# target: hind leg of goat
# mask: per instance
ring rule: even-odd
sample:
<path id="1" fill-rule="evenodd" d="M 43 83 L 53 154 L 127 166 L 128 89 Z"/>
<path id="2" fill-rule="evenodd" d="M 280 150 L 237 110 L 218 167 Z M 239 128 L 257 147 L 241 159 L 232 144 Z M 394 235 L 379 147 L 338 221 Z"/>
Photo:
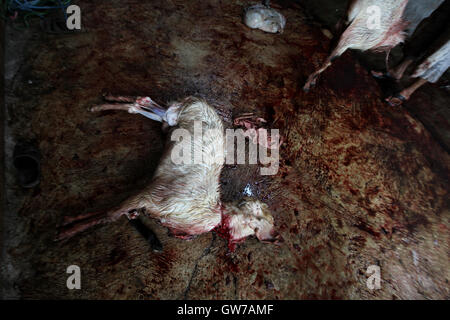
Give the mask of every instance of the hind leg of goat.
<path id="1" fill-rule="evenodd" d="M 57 232 L 56 240 L 62 240 L 70 238 L 94 226 L 99 225 L 106 224 L 117 220 L 125 214 L 129 220 L 136 219 L 139 215 L 140 212 L 126 200 L 123 204 L 111 210 L 105 211 L 98 211 L 85 213 L 74 216 L 65 217 L 63 221 L 59 226 Z"/>
<path id="2" fill-rule="evenodd" d="M 156 110 L 150 107 L 144 107 L 139 104 L 135 103 L 136 104 L 125 103 L 127 104 L 104 104 L 95 106 L 90 108 L 91 113 L 92 112 L 104 111 L 109 110 L 121 110 L 126 111 L 130 113 L 135 113 L 140 114 L 150 119 L 157 121 L 162 122 L 164 117 L 165 111 L 164 112 L 158 109 Z"/>

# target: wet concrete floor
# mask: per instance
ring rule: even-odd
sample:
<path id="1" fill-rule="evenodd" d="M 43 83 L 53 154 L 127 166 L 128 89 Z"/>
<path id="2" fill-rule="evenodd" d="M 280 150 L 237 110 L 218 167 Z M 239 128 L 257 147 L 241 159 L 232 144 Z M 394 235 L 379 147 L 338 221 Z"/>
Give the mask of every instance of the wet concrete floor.
<path id="1" fill-rule="evenodd" d="M 288 22 L 284 33 L 277 36 L 246 28 L 241 21 L 242 11 L 249 1 L 115 1 L 78 1 L 82 11 L 83 32 L 66 35 L 49 35 L 32 28 L 22 32 L 7 27 L 6 78 L 6 198 L 1 272 L 3 298 L 170 299 L 330 299 L 405 299 L 449 298 L 448 272 L 449 236 L 449 157 L 444 144 L 407 108 L 392 108 L 381 102 L 382 90 L 351 52 L 346 53 L 323 75 L 316 89 L 306 95 L 301 89 L 307 77 L 327 56 L 331 43 L 298 3 L 284 1 L 273 4 L 286 16 Z M 53 242 L 56 227 L 63 216 L 112 207 L 148 182 L 162 152 L 165 138 L 160 125 L 145 118 L 118 112 L 88 113 L 87 108 L 102 101 L 102 91 L 131 95 L 147 95 L 159 102 L 167 102 L 191 95 L 203 97 L 218 110 L 227 127 L 232 127 L 232 118 L 246 112 L 252 112 L 267 119 L 271 127 L 279 129 L 285 142 L 281 149 L 280 169 L 275 176 L 261 176 L 257 165 L 226 166 L 221 177 L 223 200 L 239 199 L 249 192 L 268 203 L 284 241 L 279 247 L 250 239 L 239 245 L 234 253 L 228 252 L 226 241 L 211 232 L 188 242 L 168 236 L 167 230 L 151 219 L 145 221 L 164 243 L 164 252 L 156 254 L 124 218 L 117 222 L 92 229 L 65 242 Z M 42 179 L 39 187 L 25 191 L 17 186 L 11 162 L 12 147 L 21 139 L 34 140 L 42 152 Z M 76 264 L 82 270 L 82 290 L 67 290 L 66 267 Z M 434 94 L 442 95 L 448 102 L 448 94 L 432 86 L 424 88 L 417 102 L 423 110 L 435 104 Z M 381 290 L 367 288 L 367 267 L 378 265 L 382 273 Z"/>

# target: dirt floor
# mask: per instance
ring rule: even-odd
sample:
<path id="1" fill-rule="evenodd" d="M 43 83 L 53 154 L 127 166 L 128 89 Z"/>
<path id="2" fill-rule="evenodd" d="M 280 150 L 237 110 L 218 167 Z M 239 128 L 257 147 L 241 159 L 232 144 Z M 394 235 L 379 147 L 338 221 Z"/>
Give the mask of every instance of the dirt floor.
<path id="1" fill-rule="evenodd" d="M 284 34 L 276 35 L 246 28 L 241 21 L 243 8 L 250 2 L 209 0 L 196 1 L 168 0 L 145 1 L 77 1 L 82 11 L 82 32 L 63 35 L 46 35 L 35 26 L 25 30 L 6 29 L 6 207 L 4 215 L 1 278 L 3 298 L 164 299 L 449 299 L 449 189 L 448 118 L 442 119 L 438 129 L 431 129 L 439 115 L 448 111 L 449 93 L 436 86 L 425 86 L 406 107 L 392 108 L 381 102 L 382 89 L 349 51 L 323 74 L 316 89 L 307 94 L 301 90 L 306 78 L 328 55 L 332 43 L 301 5 L 287 1 L 273 3 L 286 17 L 288 22 Z M 118 112 L 88 113 L 87 108 L 102 101 L 102 91 L 131 95 L 147 95 L 159 102 L 167 102 L 190 95 L 203 97 L 218 110 L 227 127 L 232 127 L 232 118 L 246 112 L 253 112 L 269 120 L 271 127 L 279 129 L 285 142 L 281 149 L 280 171 L 274 176 L 261 176 L 257 165 L 226 166 L 221 177 L 223 201 L 239 199 L 248 191 L 269 204 L 284 242 L 278 246 L 250 239 L 239 245 L 234 253 L 228 252 L 226 241 L 211 232 L 189 242 L 168 236 L 167 229 L 149 219 L 145 220 L 164 244 L 163 253 L 155 253 L 124 217 L 115 223 L 89 230 L 65 242 L 54 242 L 56 226 L 64 216 L 111 207 L 145 185 L 151 177 L 163 149 L 165 137 L 159 124 L 138 116 Z M 14 143 L 23 139 L 36 141 L 42 154 L 42 178 L 39 186 L 31 190 L 20 189 L 16 182 L 11 160 Z M 68 290 L 66 267 L 77 264 L 81 269 L 81 290 Z M 366 269 L 373 264 L 381 268 L 381 290 L 368 290 Z M 428 122 L 410 110 L 441 110 Z"/>

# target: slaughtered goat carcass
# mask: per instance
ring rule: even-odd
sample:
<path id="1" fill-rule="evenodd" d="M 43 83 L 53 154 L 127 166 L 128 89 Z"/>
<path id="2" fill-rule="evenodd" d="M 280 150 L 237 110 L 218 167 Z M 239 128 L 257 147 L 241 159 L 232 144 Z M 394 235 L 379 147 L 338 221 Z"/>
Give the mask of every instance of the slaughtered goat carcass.
<path id="1" fill-rule="evenodd" d="M 125 215 L 132 219 L 144 212 L 168 228 L 174 236 L 184 239 L 189 239 L 197 235 L 216 229 L 220 235 L 225 235 L 231 245 L 252 235 L 263 241 L 276 241 L 273 218 L 266 204 L 254 198 L 245 198 L 233 203 L 221 203 L 219 179 L 225 156 L 225 144 L 223 124 L 215 110 L 204 101 L 196 98 L 190 97 L 178 102 L 171 103 L 167 109 L 160 106 L 148 97 L 129 98 L 106 95 L 105 99 L 111 102 L 121 102 L 100 105 L 91 108 L 91 111 L 114 110 L 124 110 L 130 113 L 137 113 L 170 126 L 171 132 L 165 150 L 151 182 L 147 187 L 136 195 L 129 198 L 117 207 L 102 214 L 85 214 L 75 217 L 66 218 L 57 238 L 62 239 L 70 237 L 92 226 L 114 221 Z M 180 141 L 188 141 L 188 148 L 194 150 L 193 156 L 198 157 L 191 161 L 180 161 L 175 158 L 179 155 L 179 145 Z M 183 138 L 177 142 L 172 140 L 174 131 Z M 202 132 L 201 136 L 195 133 L 198 129 Z"/>

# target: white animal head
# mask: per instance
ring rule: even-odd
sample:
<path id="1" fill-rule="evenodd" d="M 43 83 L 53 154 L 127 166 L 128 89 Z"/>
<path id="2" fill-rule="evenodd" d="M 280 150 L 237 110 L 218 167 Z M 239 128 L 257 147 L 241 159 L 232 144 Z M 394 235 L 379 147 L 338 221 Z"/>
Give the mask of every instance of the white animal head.
<path id="1" fill-rule="evenodd" d="M 248 236 L 255 235 L 260 241 L 272 241 L 276 239 L 276 233 L 274 229 L 274 220 L 266 203 L 264 203 L 256 199 L 246 197 L 236 204 L 228 206 L 226 211 L 229 218 L 228 223 L 231 239 L 236 240 L 240 240 Z"/>
<path id="2" fill-rule="evenodd" d="M 246 9 L 244 15 L 244 23 L 249 27 L 253 29 L 259 29 L 266 32 L 273 33 L 282 33 L 286 23 L 286 19 L 282 14 L 275 10 L 260 4 L 257 4 Z"/>

